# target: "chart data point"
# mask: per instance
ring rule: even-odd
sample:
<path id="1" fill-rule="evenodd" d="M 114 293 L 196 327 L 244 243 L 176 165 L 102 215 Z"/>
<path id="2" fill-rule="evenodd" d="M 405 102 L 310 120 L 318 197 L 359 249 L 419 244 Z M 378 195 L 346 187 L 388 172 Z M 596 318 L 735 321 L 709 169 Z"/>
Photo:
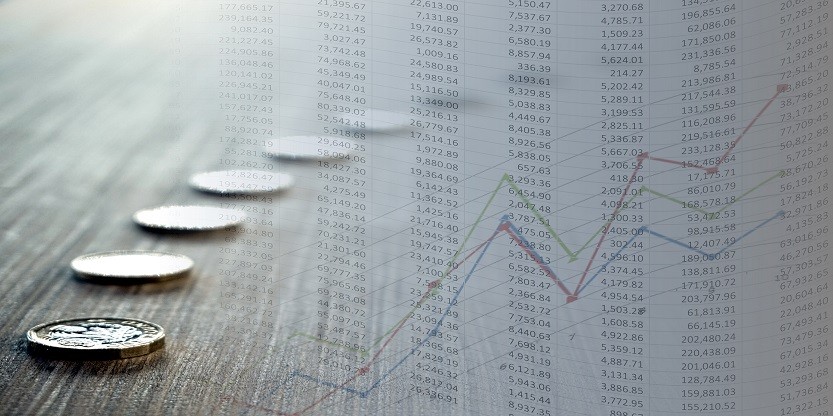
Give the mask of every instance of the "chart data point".
<path id="1" fill-rule="evenodd" d="M 662 2 L 512 1 L 509 10 L 486 2 L 422 1 L 419 7 L 381 7 L 367 0 L 295 2 L 289 15 L 268 4 L 223 5 L 220 24 L 231 30 L 223 39 L 221 112 L 223 153 L 218 167 L 232 172 L 233 195 L 217 202 L 250 216 L 238 228 L 217 237 L 223 316 L 251 329 L 252 351 L 262 351 L 267 360 L 239 358 L 256 367 L 245 379 L 268 385 L 239 393 L 239 400 L 275 414 L 494 414 L 561 415 L 569 413 L 663 415 L 674 409 L 679 415 L 785 413 L 832 394 L 830 389 L 804 394 L 793 382 L 821 370 L 833 375 L 833 363 L 818 363 L 818 342 L 833 342 L 829 333 L 811 340 L 781 337 L 801 319 L 820 315 L 803 307 L 833 294 L 818 288 L 831 260 L 821 257 L 832 221 L 828 135 L 830 33 L 821 33 L 828 15 L 797 0 L 783 8 L 729 0 Z M 247 195 L 281 169 L 298 179 L 293 192 L 277 202 L 269 195 Z M 814 368 L 804 368 L 796 355 L 806 347 Z M 820 319 L 801 331 L 818 331 L 833 319 Z M 794 365 L 792 372 L 775 374 L 782 365 Z"/>

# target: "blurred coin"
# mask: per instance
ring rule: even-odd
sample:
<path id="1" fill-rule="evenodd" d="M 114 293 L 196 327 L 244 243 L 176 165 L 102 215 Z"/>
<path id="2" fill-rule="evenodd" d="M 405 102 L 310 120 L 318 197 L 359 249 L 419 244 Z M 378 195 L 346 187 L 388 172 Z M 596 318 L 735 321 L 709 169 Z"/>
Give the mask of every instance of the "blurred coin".
<path id="1" fill-rule="evenodd" d="M 143 320 L 116 318 L 78 318 L 52 322 L 35 326 L 27 332 L 28 347 L 32 352 L 58 358 L 89 359 L 116 359 L 134 357 L 144 355 L 163 347 L 165 334 L 161 326 Z"/>
<path id="2" fill-rule="evenodd" d="M 164 206 L 152 209 L 140 210 L 134 214 L 133 219 L 136 223 L 144 227 L 172 231 L 201 231 L 214 230 L 232 227 L 240 224 L 247 217 L 243 211 L 205 206 Z"/>
<path id="3" fill-rule="evenodd" d="M 206 192 L 224 194 L 265 193 L 280 191 L 290 187 L 295 183 L 293 177 L 288 174 L 257 170 L 227 170 L 225 171 L 215 171 L 196 174 L 191 177 L 189 183 L 193 188 Z"/>
<path id="4" fill-rule="evenodd" d="M 411 118 L 406 114 L 384 110 L 366 110 L 363 115 L 340 113 L 334 115 L 337 121 L 355 130 L 384 131 L 397 129 L 409 126 L 411 122 Z"/>
<path id="5" fill-rule="evenodd" d="M 344 158 L 359 147 L 357 143 L 351 140 L 337 137 L 323 136 L 286 136 L 273 141 L 266 147 L 266 151 L 274 157 L 292 159 L 315 159 Z"/>
<path id="6" fill-rule="evenodd" d="M 161 252 L 145 251 L 111 251 L 84 255 L 76 258 L 71 263 L 71 267 L 79 278 L 106 283 L 114 283 L 118 284 L 168 280 L 184 276 L 192 269 L 194 262 L 186 256 Z"/>

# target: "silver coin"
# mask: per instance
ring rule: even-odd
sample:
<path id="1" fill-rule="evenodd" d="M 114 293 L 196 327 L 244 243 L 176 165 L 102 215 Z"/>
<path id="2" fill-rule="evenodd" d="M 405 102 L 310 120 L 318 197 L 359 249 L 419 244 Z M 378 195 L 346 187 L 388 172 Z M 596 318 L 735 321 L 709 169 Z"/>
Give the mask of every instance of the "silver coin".
<path id="1" fill-rule="evenodd" d="M 393 130 L 409 126 L 411 122 L 411 118 L 407 114 L 384 110 L 366 110 L 364 114 L 360 115 L 342 113 L 332 116 L 339 122 L 355 130 L 384 131 Z"/>
<path id="2" fill-rule="evenodd" d="M 134 319 L 108 318 L 82 318 L 62 320 L 39 325 L 34 327 L 27 332 L 28 347 L 32 352 L 59 358 L 88 359 L 116 359 L 134 357 L 147 354 L 163 347 L 165 335 L 164 330 L 161 326 L 145 321 Z"/>
<path id="3" fill-rule="evenodd" d="M 71 262 L 71 267 L 78 277 L 83 279 L 108 283 L 138 283 L 152 281 L 163 281 L 185 276 L 193 267 L 194 263 L 188 256 L 161 252 L 147 251 L 111 251 L 84 255 L 76 258 Z"/>
<path id="4" fill-rule="evenodd" d="M 258 170 L 227 170 L 200 173 L 192 176 L 189 181 L 190 185 L 196 189 L 206 192 L 222 194 L 267 193 L 280 191 L 291 187 L 294 183 L 293 177 L 285 173 L 276 173 Z"/>
<path id="5" fill-rule="evenodd" d="M 359 147 L 357 143 L 351 140 L 337 137 L 325 136 L 286 136 L 273 141 L 265 149 L 268 153 L 274 157 L 292 159 L 316 159 L 345 158 Z"/>
<path id="6" fill-rule="evenodd" d="M 149 228 L 172 231 L 201 231 L 214 230 L 232 227 L 240 224 L 247 217 L 243 211 L 206 206 L 174 206 L 166 206 L 138 211 L 133 216 L 133 221 L 144 227 Z"/>

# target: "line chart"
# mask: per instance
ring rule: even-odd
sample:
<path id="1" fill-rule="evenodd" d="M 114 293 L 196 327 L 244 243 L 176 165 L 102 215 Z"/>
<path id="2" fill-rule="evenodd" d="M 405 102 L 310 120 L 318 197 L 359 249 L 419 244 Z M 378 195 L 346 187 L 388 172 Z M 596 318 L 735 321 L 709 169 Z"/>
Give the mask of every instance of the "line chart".
<path id="1" fill-rule="evenodd" d="M 689 207 L 680 200 L 654 190 L 646 186 L 639 188 L 642 192 L 632 196 L 626 201 L 625 199 L 645 161 L 651 160 L 683 167 L 705 171 L 711 174 L 716 173 L 721 165 L 725 162 L 732 152 L 765 112 L 780 95 L 789 90 L 789 85 L 779 84 L 774 95 L 768 99 L 742 131 L 731 141 L 727 150 L 716 160 L 714 166 L 704 167 L 697 164 L 691 164 L 666 158 L 655 157 L 646 153 L 640 154 L 637 158 L 638 163 L 631 174 L 618 202 L 608 220 L 577 250 L 571 250 L 560 236 L 526 196 L 508 174 L 504 174 L 492 192 L 455 253 L 449 261 L 447 268 L 441 275 L 445 276 L 451 272 L 451 268 L 463 251 L 465 246 L 472 234 L 484 218 L 485 214 L 500 190 L 505 184 L 514 190 L 526 206 L 546 229 L 549 234 L 569 257 L 570 262 L 575 261 L 579 253 L 583 252 L 590 244 L 595 239 L 601 234 L 596 244 L 593 254 L 587 264 L 579 282 L 574 290 L 570 292 L 564 287 L 560 288 L 567 294 L 567 303 L 576 301 L 583 282 L 593 265 L 596 256 L 617 214 L 627 209 L 631 202 L 644 193 L 653 195 L 679 204 L 683 207 L 697 211 L 705 215 L 707 219 L 712 219 L 728 208 L 767 183 L 783 175 L 783 171 L 778 172 L 736 197 L 732 203 L 724 205 L 719 211 L 709 212 L 701 208 Z M 372 346 L 376 345 L 401 323 L 397 323 L 375 340 Z M 416 305 L 403 319 L 415 311 L 421 305 Z"/>
<path id="2" fill-rule="evenodd" d="M 439 328 L 452 309 L 449 305 L 437 320 L 436 324 L 420 342 L 411 348 L 407 354 L 379 376 L 366 389 L 357 389 L 346 386 L 370 372 L 373 366 L 394 338 L 399 334 L 407 319 L 401 320 L 369 361 L 355 372 L 353 376 L 340 383 L 333 383 L 304 373 L 297 369 L 290 373 L 285 383 L 289 383 L 293 377 L 297 377 L 309 380 L 326 387 L 331 387 L 330 391 L 299 411 L 284 414 L 291 415 L 301 415 L 313 409 L 337 392 L 342 391 L 364 398 L 375 389 L 392 373 L 403 364 L 423 346 L 431 338 L 437 335 Z M 596 273 L 574 292 L 569 290 L 522 236 L 516 226 L 504 215 L 497 228 L 488 239 L 479 244 L 470 254 L 448 272 L 454 271 L 461 264 L 479 252 L 479 254 L 448 304 L 454 304 L 477 269 L 482 259 L 496 237 L 502 233 L 507 233 L 514 242 L 528 253 L 535 263 L 557 286 L 566 295 L 578 293 L 591 284 L 604 268 L 618 260 L 618 255 L 609 260 L 600 267 Z M 626 249 L 639 237 L 646 234 L 655 236 L 685 249 L 696 252 L 708 260 L 712 260 L 772 221 L 783 215 L 783 210 L 759 223 L 716 252 L 710 253 L 689 246 L 678 240 L 652 230 L 646 226 L 640 227 L 638 233 L 631 237 L 617 253 L 619 254 Z M 427 284 L 427 289 L 420 298 L 418 304 L 424 303 L 433 291 L 437 289 L 441 283 L 438 279 Z"/>
<path id="3" fill-rule="evenodd" d="M 833 46 L 829 0 L 755 3 L 724 0 L 665 2 L 510 1 L 500 2 L 321 0 L 310 4 L 221 4 L 218 96 L 194 95 L 221 104 L 207 140 L 222 153 L 212 163 L 227 168 L 284 172 L 297 179 L 292 190 L 272 195 L 227 195 L 218 203 L 247 212 L 247 218 L 221 241 L 216 254 L 219 280 L 193 293 L 217 294 L 222 341 L 231 341 L 234 354 L 210 356 L 222 371 L 210 400 L 198 404 L 212 414 L 307 416 L 377 414 L 574 416 L 739 415 L 817 413 L 832 401 L 833 237 L 833 120 L 830 96 Z M 287 136 L 303 142 L 305 154 L 284 148 Z"/>
<path id="4" fill-rule="evenodd" d="M 477 245 L 461 258 L 468 241 L 481 222 L 500 189 L 507 184 L 516 191 L 528 208 L 567 255 L 571 262 L 576 260 L 579 253 L 588 247 L 588 242 L 576 251 L 570 249 L 535 207 L 523 194 L 508 174 L 504 174 L 497 187 L 493 191 L 461 243 L 449 261 L 440 278 L 431 281 L 415 305 L 392 327 L 374 342 L 373 346 L 384 340 L 369 360 L 351 376 L 339 384 L 304 373 L 298 369 L 291 372 L 285 383 L 296 377 L 308 380 L 325 387 L 330 387 L 329 391 L 298 411 L 279 414 L 300 415 L 309 412 L 340 391 L 365 398 L 393 372 L 402 365 L 430 339 L 436 335 L 439 328 L 479 265 L 481 260 L 497 236 L 504 233 L 533 260 L 535 264 L 566 298 L 568 304 L 579 300 L 579 294 L 587 287 L 640 236 L 649 235 L 699 254 L 706 260 L 712 260 L 753 233 L 785 213 L 780 211 L 742 234 L 716 252 L 711 253 L 695 248 L 643 225 L 613 256 L 600 266 L 593 268 L 599 252 L 617 215 L 630 204 L 625 203 L 637 176 L 648 160 L 701 171 L 710 174 L 718 173 L 720 166 L 724 164 L 741 141 L 778 97 L 789 89 L 789 85 L 779 84 L 775 92 L 764 104 L 736 137 L 729 144 L 728 148 L 709 166 L 641 153 L 636 157 L 637 163 L 608 220 L 590 240 L 597 239 L 594 249 L 581 274 L 578 282 L 573 289 L 568 288 L 564 280 L 554 272 L 505 214 L 489 238 Z M 401 358 L 365 388 L 361 389 L 347 386 L 362 377 L 369 374 L 384 352 L 400 332 L 408 320 L 442 285 L 447 276 L 479 252 L 479 254 L 433 328 Z M 678 203 L 685 207 L 684 203 L 668 195 L 643 186 L 638 194 L 631 196 L 630 201 L 642 194 L 649 194 Z M 741 194 L 734 203 L 784 173 L 779 171 L 761 183 Z M 703 212 L 708 220 L 729 207 L 725 206 L 715 213 Z"/>
<path id="5" fill-rule="evenodd" d="M 484 213 L 491 205 L 497 192 L 506 185 L 515 190 L 517 194 L 525 203 L 527 208 L 547 230 L 550 235 L 556 240 L 569 257 L 569 263 L 575 260 L 578 255 L 588 248 L 593 240 L 604 230 L 604 226 L 600 227 L 577 250 L 571 250 L 543 216 L 529 200 L 523 194 L 520 187 L 516 184 L 508 174 L 504 174 L 490 196 L 489 201 L 483 208 Z M 625 210 L 639 197 L 650 194 L 662 199 L 673 202 L 685 209 L 703 214 L 706 220 L 714 220 L 722 213 L 768 183 L 782 176 L 785 172 L 779 171 L 742 193 L 731 198 L 732 202 L 726 204 L 716 211 L 708 211 L 702 208 L 688 205 L 683 201 L 645 186 L 640 187 L 640 192 L 625 201 L 623 210 Z M 310 340 L 353 351 L 364 357 L 369 355 L 369 349 L 365 348 L 360 349 L 330 342 L 311 334 L 300 332 L 296 332 L 290 335 L 289 339 L 300 336 Z M 382 335 L 376 338 L 370 346 L 372 348 L 379 344 L 396 326 L 396 324 Z M 476 228 L 483 220 L 482 216 L 474 224 L 472 228 Z M 570 292 L 562 283 L 560 287 L 564 293 Z M 480 246 L 468 250 L 476 251 Z M 455 269 L 449 269 L 446 273 L 451 273 Z M 550 272 L 554 277 L 554 272 Z"/>
<path id="6" fill-rule="evenodd" d="M 728 149 L 718 158 L 712 166 L 708 167 L 703 166 L 670 159 L 652 156 L 648 153 L 644 153 L 637 156 L 637 166 L 633 171 L 616 207 L 610 217 L 612 219 L 605 226 L 591 256 L 577 285 L 574 293 L 567 298 L 567 303 L 572 302 L 578 299 L 578 294 L 588 274 L 612 224 L 612 220 L 621 210 L 622 203 L 633 184 L 637 175 L 642 168 L 643 164 L 646 160 L 656 161 L 704 171 L 710 174 L 717 173 L 719 168 L 727 159 L 740 142 L 777 98 L 783 93 L 789 90 L 789 86 L 785 84 L 779 84 L 776 88 L 776 92 L 757 113 L 736 138 L 730 142 Z"/>

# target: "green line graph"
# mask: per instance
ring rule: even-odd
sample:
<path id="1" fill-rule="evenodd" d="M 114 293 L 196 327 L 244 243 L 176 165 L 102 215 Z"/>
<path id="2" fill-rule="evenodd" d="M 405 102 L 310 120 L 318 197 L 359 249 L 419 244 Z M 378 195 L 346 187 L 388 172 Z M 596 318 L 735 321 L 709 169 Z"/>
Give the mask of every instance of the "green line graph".
<path id="1" fill-rule="evenodd" d="M 482 221 L 487 211 L 492 205 L 495 198 L 500 190 L 506 186 L 511 187 L 521 199 L 525 206 L 546 229 L 548 234 L 555 240 L 569 258 L 569 262 L 575 261 L 582 252 L 587 249 L 603 230 L 614 220 L 611 216 L 589 239 L 576 250 L 571 250 L 531 201 L 524 195 L 521 189 L 508 173 L 504 173 L 461 243 L 448 263 L 438 282 L 424 299 L 419 302 L 398 321 L 381 335 L 375 339 L 371 345 L 365 348 L 356 348 L 339 344 L 324 340 L 314 335 L 300 332 L 293 333 L 289 339 L 299 336 L 328 345 L 357 353 L 363 358 L 369 355 L 369 351 L 377 345 L 414 312 L 420 308 L 426 299 L 438 291 L 449 270 L 459 257 L 474 231 Z M 637 193 L 625 201 L 620 212 L 626 210 L 639 197 L 646 195 L 652 195 L 659 199 L 667 200 L 676 204 L 683 208 L 703 214 L 706 220 L 715 220 L 720 214 L 770 182 L 783 175 L 784 171 L 778 171 L 748 190 L 733 198 L 731 203 L 722 205 L 720 209 L 711 212 L 701 208 L 692 206 L 679 199 L 646 186 L 640 187 Z"/>

